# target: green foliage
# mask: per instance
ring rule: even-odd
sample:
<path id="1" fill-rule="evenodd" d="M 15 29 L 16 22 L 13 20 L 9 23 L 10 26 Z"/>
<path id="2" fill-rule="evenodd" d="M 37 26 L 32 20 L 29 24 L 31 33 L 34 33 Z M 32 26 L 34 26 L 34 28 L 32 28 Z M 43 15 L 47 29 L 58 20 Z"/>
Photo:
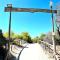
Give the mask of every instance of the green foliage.
<path id="1" fill-rule="evenodd" d="M 28 42 L 28 43 L 32 43 L 31 37 L 30 36 L 28 32 L 22 32 L 21 35 L 22 39 Z"/>
<path id="2" fill-rule="evenodd" d="M 0 46 L 2 46 L 6 44 L 7 42 L 8 44 L 8 42 L 4 36 L 2 35 L 0 35 Z"/>
<path id="3" fill-rule="evenodd" d="M 18 34 L 16 34 L 15 38 L 20 39 L 22 39 L 22 36 Z"/>
<path id="4" fill-rule="evenodd" d="M 11 32 L 11 38 L 15 38 L 15 36 L 16 36 L 14 32 Z M 9 34 L 7 31 L 5 34 L 4 32 L 4 37 L 8 38 Z"/>
<path id="5" fill-rule="evenodd" d="M 33 43 L 35 43 L 39 42 L 39 37 L 38 36 L 32 39 Z"/>
<path id="6" fill-rule="evenodd" d="M 40 39 L 41 40 L 43 40 L 46 35 L 47 34 L 41 34 Z"/>
<path id="7" fill-rule="evenodd" d="M 3 34 L 4 36 L 4 37 L 8 38 L 8 32 L 7 32 Z"/>
<path id="8" fill-rule="evenodd" d="M 33 43 L 37 43 L 37 40 L 34 38 L 32 39 Z"/>
<path id="9" fill-rule="evenodd" d="M 17 41 L 13 41 L 13 44 L 20 46 L 20 43 Z"/>
<path id="10" fill-rule="evenodd" d="M 43 39 L 45 36 L 45 34 L 41 34 L 40 38 L 39 36 L 37 36 L 32 39 L 28 32 L 23 32 L 20 34 L 16 34 L 13 32 L 11 32 L 11 37 L 12 39 L 17 38 L 18 39 L 22 39 L 28 42 L 29 43 L 33 43 L 31 42 L 37 43 L 38 42 L 39 43 L 42 39 L 43 41 Z M 8 32 L 4 33 L 4 35 L 7 39 L 8 37 Z M 13 42 L 17 44 L 19 43 Z"/>
<path id="11" fill-rule="evenodd" d="M 27 41 L 28 43 L 32 43 L 34 41 L 32 41 L 30 36 L 28 36 L 28 40 Z"/>
<path id="12" fill-rule="evenodd" d="M 6 40 L 2 40 L 1 42 L 0 40 L 0 46 L 2 46 L 6 44 L 8 42 Z"/>
<path id="13" fill-rule="evenodd" d="M 23 32 L 21 33 L 22 39 L 27 41 L 28 40 L 28 36 L 29 36 L 28 32 Z"/>

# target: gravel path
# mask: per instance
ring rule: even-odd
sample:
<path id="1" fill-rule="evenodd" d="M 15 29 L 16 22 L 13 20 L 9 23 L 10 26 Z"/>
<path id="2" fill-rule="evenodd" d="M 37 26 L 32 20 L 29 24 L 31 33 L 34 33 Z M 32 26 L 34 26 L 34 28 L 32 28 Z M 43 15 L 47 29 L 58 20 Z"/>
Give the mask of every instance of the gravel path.
<path id="1" fill-rule="evenodd" d="M 37 44 L 29 44 L 27 47 L 29 48 L 25 48 L 22 52 L 19 60 L 52 60 L 54 59 L 49 59 L 47 54 L 45 54 L 45 53 L 40 45 L 41 44 L 35 43 Z"/>
<path id="2" fill-rule="evenodd" d="M 35 44 L 29 44 L 26 46 L 27 48 L 24 48 L 19 58 L 19 60 L 55 60 L 48 57 L 48 55 L 47 54 L 45 54 L 45 51 L 43 49 L 40 44 L 36 43 Z M 23 49 L 16 46 L 15 47 L 13 46 L 13 50 L 12 51 L 10 51 L 11 53 L 14 57 L 12 57 L 12 59 L 9 60 L 17 60 L 18 59 L 18 57 L 21 50 Z M 13 53 L 12 51 L 14 51 Z M 24 47 L 26 44 L 25 44 Z M 17 49 L 19 49 L 17 50 Z M 15 53 L 14 53 L 15 52 Z"/>

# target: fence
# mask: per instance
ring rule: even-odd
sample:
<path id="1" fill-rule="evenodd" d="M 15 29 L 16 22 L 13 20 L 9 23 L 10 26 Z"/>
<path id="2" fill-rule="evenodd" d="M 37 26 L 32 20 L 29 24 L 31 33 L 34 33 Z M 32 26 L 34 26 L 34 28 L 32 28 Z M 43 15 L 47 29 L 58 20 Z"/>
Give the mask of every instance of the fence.
<path id="1" fill-rule="evenodd" d="M 40 42 L 45 46 L 43 48 L 47 51 L 53 55 L 52 57 L 54 57 L 53 53 L 53 45 L 43 41 Z M 60 60 L 60 55 L 57 51 L 55 56 L 56 58 L 56 60 Z"/>

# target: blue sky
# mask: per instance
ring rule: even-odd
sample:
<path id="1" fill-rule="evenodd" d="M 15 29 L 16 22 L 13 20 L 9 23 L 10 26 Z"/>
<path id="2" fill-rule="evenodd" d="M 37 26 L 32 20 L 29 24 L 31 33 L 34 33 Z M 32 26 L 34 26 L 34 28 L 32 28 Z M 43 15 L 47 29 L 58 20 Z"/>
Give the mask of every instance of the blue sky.
<path id="1" fill-rule="evenodd" d="M 40 33 L 46 33 L 50 31 L 52 31 L 52 24 L 51 21 L 52 23 L 51 18 L 51 14 L 47 13 L 37 12 L 39 13 L 34 13 L 24 12 L 26 13 L 22 12 L 17 13 L 19 12 L 12 12 L 12 26 L 11 30 L 15 32 L 15 33 L 28 32 L 29 32 L 29 33 L 32 37 L 40 35 Z M 4 12 L 4 7 L 8 6 L 6 5 L 8 4 L 12 4 L 14 8 L 15 7 L 26 8 L 43 8 L 50 9 L 50 8 L 49 4 L 50 0 L 1 0 L 0 3 L 0 29 L 4 30 L 3 31 L 3 32 L 7 32 L 8 30 L 9 17 L 9 13 L 8 12 Z M 60 1 L 58 0 L 53 0 L 53 5 L 55 9 L 56 3 L 56 2 Z"/>

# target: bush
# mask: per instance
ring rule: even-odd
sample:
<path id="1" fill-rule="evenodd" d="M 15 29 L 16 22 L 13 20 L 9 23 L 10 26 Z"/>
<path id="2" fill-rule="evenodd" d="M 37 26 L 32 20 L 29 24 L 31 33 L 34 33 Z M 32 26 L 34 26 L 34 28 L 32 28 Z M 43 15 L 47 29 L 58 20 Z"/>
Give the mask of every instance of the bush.
<path id="1" fill-rule="evenodd" d="M 33 41 L 31 40 L 27 40 L 28 43 L 33 43 Z"/>
<path id="2" fill-rule="evenodd" d="M 13 44 L 19 46 L 20 45 L 17 41 L 13 41 Z"/>
<path id="3" fill-rule="evenodd" d="M 60 45 L 60 39 L 58 40 L 57 38 L 55 41 L 56 45 Z"/>

